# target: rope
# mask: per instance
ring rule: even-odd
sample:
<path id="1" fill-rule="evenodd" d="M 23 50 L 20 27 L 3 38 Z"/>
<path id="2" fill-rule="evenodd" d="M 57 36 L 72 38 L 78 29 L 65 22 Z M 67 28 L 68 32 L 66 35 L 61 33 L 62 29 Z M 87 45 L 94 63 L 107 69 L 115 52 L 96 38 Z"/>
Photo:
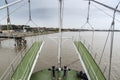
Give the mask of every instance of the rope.
<path id="1" fill-rule="evenodd" d="M 111 32 L 111 39 L 110 52 L 110 58 L 109 67 L 109 71 L 108 80 L 111 80 L 111 72 L 112 60 L 113 48 L 114 39 L 114 35 L 115 23 L 115 18 L 118 6 L 119 6 L 120 2 L 120 0 L 116 7 L 114 11 L 113 18 L 113 20 L 111 24 L 112 28 L 110 29 L 114 31 Z"/>

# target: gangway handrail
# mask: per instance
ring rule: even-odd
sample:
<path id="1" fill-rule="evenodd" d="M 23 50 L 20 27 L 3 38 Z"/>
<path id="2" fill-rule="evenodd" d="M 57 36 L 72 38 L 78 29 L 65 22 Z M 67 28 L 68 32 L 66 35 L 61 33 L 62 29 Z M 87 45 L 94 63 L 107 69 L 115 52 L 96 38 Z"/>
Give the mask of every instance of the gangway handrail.
<path id="1" fill-rule="evenodd" d="M 42 42 L 35 42 L 35 44 L 34 42 L 32 46 L 26 53 L 26 54 L 20 63 L 17 67 L 14 73 L 11 78 L 13 79 L 11 80 L 20 80 L 18 79 L 23 80 L 29 80 L 28 77 L 30 78 L 31 72 L 34 70 L 32 69 L 36 66 L 34 64 L 36 63 L 36 59 L 37 59 L 39 55 L 38 55 L 40 52 L 42 46 L 40 46 L 44 43 Z"/>
<path id="2" fill-rule="evenodd" d="M 101 74 L 101 76 L 103 76 L 103 79 L 106 80 L 104 74 L 103 73 L 93 58 L 89 51 L 87 50 L 87 48 L 85 47 L 82 42 L 78 43 L 78 44 L 81 44 L 82 45 L 77 47 L 77 43 L 76 46 L 77 48 L 78 48 L 78 50 L 80 54 L 83 54 L 81 56 L 86 67 L 88 73 L 89 72 L 89 75 L 91 75 L 91 78 L 95 80 L 99 80 L 99 78 L 98 78 L 98 72 L 99 72 L 99 74 Z M 88 60 L 88 56 L 91 56 L 91 62 Z M 86 48 L 85 51 L 83 50 L 83 48 Z M 96 70 L 93 69 L 93 66 Z M 92 65 L 92 63 L 94 63 L 94 65 Z M 79 48 L 81 51 L 79 51 Z M 92 74 L 91 74 L 91 71 L 92 71 Z M 86 52 L 86 54 L 84 52 Z M 85 57 L 84 55 L 86 55 Z M 83 56 L 84 56 L 84 59 Z M 90 70 L 90 73 L 89 70 Z M 84 47 L 82 48 L 82 47 Z M 87 53 L 87 52 L 89 52 Z M 82 51 L 82 52 L 81 52 Z M 88 53 L 89 53 L 89 54 Z M 88 54 L 88 55 L 87 55 Z M 90 63 L 91 63 L 91 64 Z"/>
<path id="3" fill-rule="evenodd" d="M 30 47 L 32 44 L 29 44 L 31 45 L 26 48 L 27 49 L 22 49 L 16 56 L 12 61 L 5 71 L 0 78 L 0 80 L 6 80 L 6 78 L 10 77 L 11 75 L 9 74 L 11 74 L 15 71 L 14 70 L 21 61 L 22 59 L 25 55 L 26 51 L 28 51 Z M 10 75 L 10 76 L 9 76 L 9 75 Z"/>
<path id="4" fill-rule="evenodd" d="M 92 71 L 94 75 L 91 75 L 94 77 L 94 76 L 95 74 L 96 75 L 93 68 L 92 68 L 90 63 L 88 59 L 86 58 L 89 65 L 89 67 Z M 97 80 L 98 80 L 97 76 L 95 76 L 95 78 Z M 85 68 L 87 69 L 87 72 L 89 72 L 89 69 Z M 85 62 L 83 60 L 84 64 L 85 65 Z M 82 57 L 80 58 L 84 59 Z M 91 77 L 90 79 L 92 80 Z M 82 56 L 84 55 L 80 55 Z M 82 49 L 82 48 L 81 47 L 81 49 Z M 79 53 L 79 52 L 78 51 L 78 53 Z M 85 67 L 86 67 L 87 66 L 85 66 Z M 90 74 L 89 73 L 89 75 L 90 75 Z"/>
<path id="5" fill-rule="evenodd" d="M 24 71 L 25 74 L 26 72 L 26 70 L 30 68 L 30 63 L 32 58 L 33 59 L 34 58 L 33 54 L 34 55 L 33 53 L 29 60 L 27 66 Z M 35 53 L 35 52 L 37 48 L 35 48 L 33 52 Z M 26 73 L 23 77 L 22 75 L 22 79 L 25 80 L 23 79 L 24 77 L 25 75 L 26 77 Z"/>
<path id="6" fill-rule="evenodd" d="M 90 67 L 93 65 L 91 65 L 89 60 L 88 60 L 87 56 L 85 56 L 87 61 L 89 65 L 89 67 L 92 71 L 94 75 L 93 78 L 95 75 L 95 79 L 98 80 L 98 77 L 97 77 L 93 68 L 94 67 Z M 88 71 L 89 73 L 89 69 L 87 69 Z M 83 50 L 82 47 L 81 49 Z"/>
<path id="7" fill-rule="evenodd" d="M 100 54 L 94 50 L 92 46 L 88 43 L 87 42 L 86 40 L 81 38 L 82 39 L 80 39 L 83 44 L 84 42 L 84 45 L 88 50 L 91 54 L 93 58 L 94 56 L 94 60 L 96 56 L 98 54 Z M 98 63 L 97 60 L 96 63 Z M 105 63 L 102 64 L 105 65 Z M 103 68 L 103 70 L 104 70 L 104 69 Z"/>
<path id="8" fill-rule="evenodd" d="M 12 61 L 3 74 L 0 78 L 0 80 L 6 80 L 6 78 L 11 77 L 7 75 L 12 74 L 13 71 L 14 73 L 14 67 L 15 69 L 20 62 L 24 56 L 26 52 L 29 48 L 26 49 L 22 49 L 22 51 L 17 54 L 17 55 Z M 13 64 L 18 63 L 15 65 Z M 11 71 L 11 69 L 12 69 L 12 70 Z"/>

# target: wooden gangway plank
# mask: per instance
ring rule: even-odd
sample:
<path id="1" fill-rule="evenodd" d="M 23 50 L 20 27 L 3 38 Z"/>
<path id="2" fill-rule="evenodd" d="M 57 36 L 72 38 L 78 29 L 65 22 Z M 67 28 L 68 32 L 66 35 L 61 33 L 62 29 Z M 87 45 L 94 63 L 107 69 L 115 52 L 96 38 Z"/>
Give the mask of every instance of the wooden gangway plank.
<path id="1" fill-rule="evenodd" d="M 38 51 L 39 51 L 42 44 L 42 42 L 37 42 L 33 43 L 33 45 L 31 47 L 26 53 L 24 57 L 20 63 L 17 67 L 14 73 L 13 74 L 11 79 L 14 80 L 27 80 L 28 78 L 33 65 L 36 58 L 37 53 L 38 55 Z"/>
<path id="2" fill-rule="evenodd" d="M 81 41 L 77 41 L 76 43 L 75 41 L 75 44 L 79 53 L 82 58 L 83 61 L 88 73 L 91 79 L 92 80 L 106 80 L 106 79 L 100 68 L 97 64 L 94 59 L 90 53 Z"/>

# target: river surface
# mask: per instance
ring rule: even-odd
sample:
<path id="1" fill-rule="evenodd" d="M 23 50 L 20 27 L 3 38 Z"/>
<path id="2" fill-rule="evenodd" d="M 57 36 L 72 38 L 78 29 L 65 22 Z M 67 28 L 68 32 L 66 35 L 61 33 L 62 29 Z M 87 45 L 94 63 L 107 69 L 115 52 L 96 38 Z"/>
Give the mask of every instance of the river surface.
<path id="1" fill-rule="evenodd" d="M 70 37 L 73 39 L 63 39 L 62 48 L 62 55 L 61 53 L 62 59 L 62 66 L 63 66 L 67 64 L 68 65 L 69 63 L 71 68 L 77 70 L 83 70 L 79 61 L 73 64 L 71 64 L 70 63 L 71 63 L 77 60 L 78 58 L 77 54 L 75 52 L 74 45 L 72 44 L 72 40 L 77 40 L 84 39 L 86 42 L 86 44 L 90 44 L 93 48 L 93 50 L 94 50 L 92 54 L 98 64 L 100 59 L 100 58 L 105 42 L 107 36 L 107 32 L 94 32 L 94 37 L 92 41 L 93 32 L 81 32 L 80 35 L 82 37 L 79 37 L 79 33 L 77 32 L 64 32 L 63 35 L 63 37 Z M 56 34 L 51 34 L 39 36 L 28 37 L 26 38 L 27 42 L 27 45 L 30 46 L 34 41 L 41 40 L 45 40 L 45 43 L 42 50 L 41 51 L 40 56 L 34 70 L 34 72 L 41 70 L 41 69 L 51 67 L 53 65 L 57 65 L 57 59 L 58 43 L 58 39 L 54 37 L 58 37 L 58 36 L 57 32 Z M 0 51 L 0 76 L 2 75 L 5 70 L 19 52 L 16 52 L 15 48 L 14 50 L 14 40 L 10 39 L 2 41 L 1 40 Z M 120 80 L 120 52 L 120 42 L 119 44 L 120 38 L 120 32 L 115 32 L 114 45 L 113 51 L 112 64 L 112 69 L 111 80 Z M 110 48 L 110 37 L 109 37 L 104 53 L 102 59 L 101 64 L 99 65 L 103 72 L 105 70 L 104 74 L 105 74 L 106 77 L 108 77 L 109 62 Z M 96 58 L 95 56 L 96 54 Z"/>

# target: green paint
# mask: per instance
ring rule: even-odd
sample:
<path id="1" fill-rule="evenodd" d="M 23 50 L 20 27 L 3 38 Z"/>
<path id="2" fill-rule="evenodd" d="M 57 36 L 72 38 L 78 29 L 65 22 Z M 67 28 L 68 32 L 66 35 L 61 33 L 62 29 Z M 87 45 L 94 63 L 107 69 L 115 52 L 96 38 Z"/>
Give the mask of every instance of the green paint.
<path id="1" fill-rule="evenodd" d="M 77 78 L 76 74 L 77 72 L 73 70 L 69 71 L 68 74 L 67 78 L 63 78 L 62 75 L 63 75 L 63 71 L 56 71 L 56 78 L 53 79 L 51 76 L 51 71 L 49 71 L 46 69 L 44 70 L 40 70 L 42 71 L 37 72 L 32 75 L 30 80 L 57 80 L 59 74 L 62 78 L 62 80 L 82 80 L 79 78 Z"/>
<path id="2" fill-rule="evenodd" d="M 42 43 L 43 42 L 35 42 L 31 47 L 26 53 L 24 57 L 20 63 L 17 67 L 14 73 L 15 74 L 13 74 L 11 79 L 14 80 L 27 80 L 27 78 L 31 69 L 36 56 L 39 49 Z"/>
<path id="3" fill-rule="evenodd" d="M 106 80 L 105 76 L 104 75 L 99 67 L 92 56 L 91 55 L 90 53 L 84 45 L 79 41 L 80 42 L 75 42 L 76 48 L 77 46 L 78 52 L 79 52 L 86 67 L 90 76 L 91 80 L 98 80 L 96 79 L 101 80 Z"/>

